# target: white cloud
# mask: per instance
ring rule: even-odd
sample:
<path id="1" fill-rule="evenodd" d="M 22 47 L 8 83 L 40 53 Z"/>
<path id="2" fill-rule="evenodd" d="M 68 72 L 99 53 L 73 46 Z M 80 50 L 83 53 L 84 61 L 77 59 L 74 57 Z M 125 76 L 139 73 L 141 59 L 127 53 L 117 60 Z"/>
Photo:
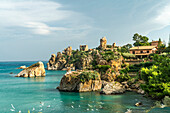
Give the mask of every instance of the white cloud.
<path id="1" fill-rule="evenodd" d="M 61 27 L 50 27 L 46 24 L 38 22 L 29 22 L 24 25 L 23 26 L 27 27 L 32 29 L 35 34 L 46 35 L 48 34 L 52 31 L 56 31 L 69 30 L 67 28 Z"/>
<path id="2" fill-rule="evenodd" d="M 49 34 L 54 31 L 67 30 L 68 30 L 68 28 L 59 26 L 52 26 L 52 27 L 46 23 L 53 22 L 59 23 L 59 21 L 62 21 L 67 19 L 71 16 L 75 14 L 74 12 L 66 10 L 61 10 L 60 8 L 64 7 L 60 4 L 55 2 L 47 1 L 22 1 L 18 2 L 13 0 L 9 0 L 7 1 L 1 1 L 0 6 L 0 27 L 1 29 L 5 29 L 7 27 L 23 27 L 31 29 L 32 33 L 37 34 L 45 35 Z"/>
<path id="3" fill-rule="evenodd" d="M 155 19 L 155 22 L 158 24 L 162 25 L 162 27 L 164 27 L 168 25 L 170 25 L 170 5 L 165 6 L 162 10 L 159 10 L 159 14 L 158 15 Z"/>

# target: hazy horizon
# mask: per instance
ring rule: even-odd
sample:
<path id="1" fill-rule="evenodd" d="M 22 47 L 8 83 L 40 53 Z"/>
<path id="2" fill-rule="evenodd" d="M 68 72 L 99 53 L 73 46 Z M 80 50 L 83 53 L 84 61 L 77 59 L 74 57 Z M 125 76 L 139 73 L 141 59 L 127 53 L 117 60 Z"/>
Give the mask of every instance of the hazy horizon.
<path id="1" fill-rule="evenodd" d="M 84 0 L 86 1 L 74 0 L 71 1 L 65 0 L 0 0 L 0 16 L 1 14 L 0 23 L 0 61 L 40 61 L 38 60 L 48 61 L 50 57 L 53 53 L 61 52 L 65 47 L 71 46 L 75 49 L 78 49 L 80 44 L 87 44 L 91 48 L 97 47 L 99 44 L 99 40 L 104 36 L 106 36 L 108 44 L 116 43 L 118 45 L 123 45 L 129 43 L 133 44 L 132 38 L 134 33 L 138 33 L 142 35 L 148 36 L 150 40 L 157 40 L 160 38 L 168 42 L 169 38 L 170 28 L 170 1 L 166 0 L 150 0 L 146 1 L 140 0 L 111 0 L 107 1 L 99 0 Z"/>

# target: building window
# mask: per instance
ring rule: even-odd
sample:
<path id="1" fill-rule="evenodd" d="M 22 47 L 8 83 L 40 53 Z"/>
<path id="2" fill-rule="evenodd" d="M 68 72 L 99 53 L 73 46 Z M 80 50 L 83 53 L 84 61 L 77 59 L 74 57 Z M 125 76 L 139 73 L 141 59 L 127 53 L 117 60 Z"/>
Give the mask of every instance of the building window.
<path id="1" fill-rule="evenodd" d="M 143 53 L 143 51 L 140 52 Z"/>
<path id="2" fill-rule="evenodd" d="M 133 54 L 135 54 L 135 51 L 133 51 Z"/>
<path id="3" fill-rule="evenodd" d="M 149 53 L 149 51 L 146 52 Z"/>

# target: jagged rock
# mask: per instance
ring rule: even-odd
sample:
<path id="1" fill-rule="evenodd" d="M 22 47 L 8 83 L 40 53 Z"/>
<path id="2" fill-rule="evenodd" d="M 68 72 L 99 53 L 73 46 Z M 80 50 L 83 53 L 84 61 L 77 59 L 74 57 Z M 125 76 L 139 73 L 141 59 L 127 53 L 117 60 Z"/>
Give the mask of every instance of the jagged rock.
<path id="1" fill-rule="evenodd" d="M 76 70 L 77 69 L 82 69 L 91 68 L 90 65 L 90 64 L 93 60 L 93 58 L 90 54 L 89 56 L 83 58 L 83 57 L 79 59 L 80 61 L 75 63 Z"/>
<path id="2" fill-rule="evenodd" d="M 105 60 L 99 60 L 99 65 L 107 65 L 107 61 Z"/>
<path id="3" fill-rule="evenodd" d="M 53 66 L 53 69 L 55 64 L 56 59 L 56 55 L 54 54 L 52 54 L 50 60 L 49 58 L 49 62 L 47 64 L 47 69 L 50 70 L 51 70 Z"/>
<path id="4" fill-rule="evenodd" d="M 25 64 L 24 66 L 21 66 L 16 69 L 25 69 L 26 68 Z"/>
<path id="5" fill-rule="evenodd" d="M 106 49 L 107 44 L 107 40 L 106 37 L 102 37 L 104 38 L 100 39 L 100 44 L 99 48 L 104 49 Z"/>
<path id="6" fill-rule="evenodd" d="M 115 68 L 115 72 L 116 70 L 118 72 L 121 68 L 121 61 L 118 60 L 120 59 L 116 60 L 110 60 L 109 63 L 110 66 Z"/>
<path id="7" fill-rule="evenodd" d="M 42 62 L 38 62 L 28 67 L 23 70 L 18 74 L 17 73 L 16 77 L 44 77 L 45 75 L 45 71 L 44 64 Z"/>
<path id="8" fill-rule="evenodd" d="M 124 88 L 129 88 L 127 81 L 122 82 L 120 83 L 122 84 Z"/>
<path id="9" fill-rule="evenodd" d="M 56 55 L 54 54 L 52 54 L 50 60 L 49 59 L 49 64 L 52 65 L 55 63 Z"/>
<path id="10" fill-rule="evenodd" d="M 92 91 L 96 91 L 101 89 L 102 83 L 100 78 L 100 74 L 96 72 L 92 71 L 84 71 L 86 72 L 78 71 L 74 71 L 72 72 L 66 73 L 61 80 L 60 85 L 58 88 L 59 90 L 64 91 L 68 91 L 83 92 Z M 94 78 L 90 78 L 89 79 L 88 74 L 95 74 L 96 77 Z M 87 78 L 86 79 L 83 77 L 86 77 L 82 74 L 86 73 L 85 74 Z"/>
<path id="11" fill-rule="evenodd" d="M 57 60 L 59 60 L 63 57 L 62 56 L 61 52 L 57 52 Z"/>
<path id="12" fill-rule="evenodd" d="M 55 55 L 52 55 L 48 63 L 47 64 L 47 69 L 50 70 L 66 70 L 69 66 L 72 70 L 79 69 L 83 70 L 86 69 L 94 69 L 95 67 L 95 65 L 111 65 L 111 67 L 114 67 L 116 71 L 115 72 L 116 75 L 119 75 L 118 71 L 121 69 L 121 65 L 122 59 L 120 54 L 118 52 L 118 55 L 112 55 L 105 53 L 108 51 L 103 49 L 106 49 L 106 45 L 107 41 L 105 37 L 103 37 L 100 41 L 100 46 L 98 47 L 102 48 L 102 49 L 96 48 L 98 49 L 89 49 L 88 51 L 88 46 L 86 45 L 80 45 L 80 52 L 77 48 L 77 50 L 72 50 L 72 47 L 69 47 L 65 49 L 64 50 L 62 53 L 58 52 L 56 58 Z M 114 53 L 111 54 L 114 54 L 115 53 L 112 51 L 109 51 Z M 112 57 L 109 59 L 107 58 Z M 112 59 L 114 60 L 111 60 Z"/>
<path id="13" fill-rule="evenodd" d="M 112 81 L 114 82 L 105 82 L 105 83 L 104 87 L 100 93 L 103 94 L 109 95 L 112 94 L 121 94 L 125 92 L 125 88 L 123 88 L 123 86 L 118 82 Z"/>
<path id="14" fill-rule="evenodd" d="M 142 104 L 142 102 L 138 102 L 134 105 L 137 106 L 143 105 Z"/>
<path id="15" fill-rule="evenodd" d="M 140 89 L 136 91 L 138 92 L 136 93 L 143 94 L 146 92 L 144 90 Z"/>
<path id="16" fill-rule="evenodd" d="M 68 48 L 64 49 L 64 53 L 63 54 L 70 56 L 72 55 L 72 47 L 70 45 Z"/>
<path id="17" fill-rule="evenodd" d="M 114 81 L 118 75 L 116 75 L 117 73 L 116 74 L 114 68 L 109 68 L 104 75 L 102 75 L 101 79 L 106 81 L 109 82 Z M 119 73 L 119 75 L 120 75 L 120 74 Z"/>

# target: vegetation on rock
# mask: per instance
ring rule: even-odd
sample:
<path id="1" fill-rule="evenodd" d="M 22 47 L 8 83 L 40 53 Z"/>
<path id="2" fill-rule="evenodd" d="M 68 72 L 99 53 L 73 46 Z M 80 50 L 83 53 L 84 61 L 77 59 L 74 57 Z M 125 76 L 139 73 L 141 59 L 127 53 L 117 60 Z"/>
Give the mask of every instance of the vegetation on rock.
<path id="1" fill-rule="evenodd" d="M 97 71 L 91 72 L 89 71 L 85 72 L 87 71 L 83 72 L 78 76 L 80 78 L 81 82 L 85 83 L 84 82 L 86 81 L 93 80 L 98 80 L 99 79 L 98 76 L 99 78 L 99 73 Z"/>

